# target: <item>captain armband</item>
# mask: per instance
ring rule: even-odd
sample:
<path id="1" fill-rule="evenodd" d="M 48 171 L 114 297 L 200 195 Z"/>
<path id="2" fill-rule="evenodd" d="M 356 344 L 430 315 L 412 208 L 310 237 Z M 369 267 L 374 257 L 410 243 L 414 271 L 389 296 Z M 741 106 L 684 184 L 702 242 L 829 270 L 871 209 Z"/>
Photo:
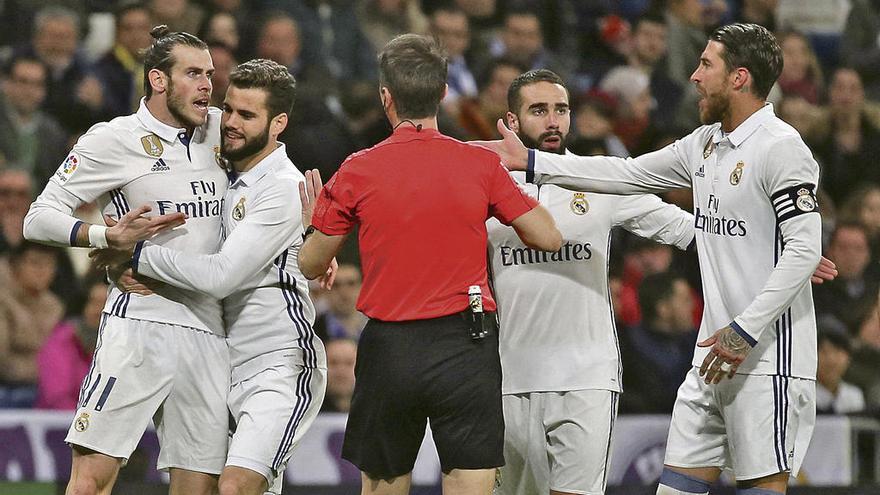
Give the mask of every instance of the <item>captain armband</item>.
<path id="1" fill-rule="evenodd" d="M 804 183 L 780 190 L 773 194 L 771 198 L 777 219 L 777 222 L 780 223 L 797 216 L 808 213 L 819 212 L 819 207 L 815 192 L 816 187 L 815 184 Z"/>

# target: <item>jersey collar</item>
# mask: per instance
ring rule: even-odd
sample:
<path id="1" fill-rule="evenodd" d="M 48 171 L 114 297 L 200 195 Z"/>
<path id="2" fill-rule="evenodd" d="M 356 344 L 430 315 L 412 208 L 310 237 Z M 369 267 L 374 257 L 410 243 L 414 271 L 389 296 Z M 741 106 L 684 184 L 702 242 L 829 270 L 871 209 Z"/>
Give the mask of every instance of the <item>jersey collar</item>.
<path id="1" fill-rule="evenodd" d="M 166 142 L 173 143 L 181 133 L 185 134 L 187 129 L 181 128 L 176 128 L 168 125 L 160 121 L 153 116 L 145 105 L 146 99 L 142 98 L 140 102 L 139 108 L 136 114 L 141 123 L 148 131 L 153 133 Z"/>
<path id="2" fill-rule="evenodd" d="M 767 102 L 758 110 L 751 115 L 731 132 L 725 135 L 734 148 L 738 147 L 767 121 L 775 116 L 774 109 L 772 103 Z M 720 143 L 725 137 L 722 132 L 720 125 L 713 136 L 713 142 L 716 144 Z"/>
<path id="3" fill-rule="evenodd" d="M 247 187 L 251 186 L 257 182 L 270 171 L 275 169 L 277 165 L 283 162 L 287 157 L 285 144 L 279 142 L 279 146 L 274 151 L 264 158 L 256 165 L 245 173 L 238 175 L 235 181 L 232 185 L 237 187 L 240 184 Z"/>

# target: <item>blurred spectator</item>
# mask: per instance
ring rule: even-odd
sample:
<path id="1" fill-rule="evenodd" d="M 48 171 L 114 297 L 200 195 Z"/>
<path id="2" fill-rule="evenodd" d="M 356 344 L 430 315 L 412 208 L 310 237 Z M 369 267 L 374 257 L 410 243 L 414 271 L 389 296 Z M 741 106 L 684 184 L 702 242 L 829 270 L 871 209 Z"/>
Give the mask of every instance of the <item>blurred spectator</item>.
<path id="1" fill-rule="evenodd" d="M 45 409 L 58 409 L 71 410 L 76 409 L 81 385 L 89 369 L 99 336 L 102 312 L 107 296 L 108 286 L 101 277 L 95 277 L 84 285 L 85 291 L 75 317 L 62 322 L 56 326 L 51 335 L 38 353 L 39 381 L 38 397 L 35 407 Z"/>
<path id="2" fill-rule="evenodd" d="M 823 132 L 823 127 L 827 121 L 827 114 L 819 107 L 810 103 L 802 97 L 797 95 L 784 96 L 777 106 L 777 110 L 780 118 L 793 127 L 800 133 L 805 142 L 812 146 L 819 140 Z"/>
<path id="3" fill-rule="evenodd" d="M 482 139 L 491 139 L 497 137 L 496 121 L 505 116 L 507 111 L 507 94 L 509 86 L 516 77 L 527 69 L 510 59 L 503 58 L 493 60 L 481 78 L 479 96 L 475 99 L 462 99 L 459 105 L 459 123 L 473 138 Z"/>
<path id="4" fill-rule="evenodd" d="M 12 169 L 14 170 L 0 170 L 0 256 L 8 254 L 14 247 L 19 245 L 23 239 L 23 221 L 30 203 L 34 199 L 33 188 L 33 181 L 26 171 Z M 8 281 L 8 270 L 3 270 L 0 265 L 0 286 L 6 285 Z"/>
<path id="5" fill-rule="evenodd" d="M 814 152 L 820 160 L 823 186 L 837 204 L 842 202 L 846 195 L 864 181 L 880 184 L 880 168 L 876 164 L 876 160 L 880 153 L 880 129 L 874 119 L 870 118 L 866 108 L 863 88 L 858 72 L 849 68 L 840 68 L 834 72 L 829 88 L 829 108 L 830 116 L 829 129 L 820 143 L 814 148 Z"/>
<path id="6" fill-rule="evenodd" d="M 816 408 L 818 414 L 847 414 L 863 412 L 865 408 L 865 399 L 861 390 L 856 386 L 846 382 L 843 378 L 849 366 L 852 352 L 852 344 L 844 326 L 834 329 L 824 328 L 820 330 L 817 339 L 817 349 L 818 355 L 816 393 Z"/>
<path id="7" fill-rule="evenodd" d="M 840 51 L 842 62 L 858 71 L 864 81 L 869 97 L 873 100 L 880 100 L 880 42 L 878 38 L 880 34 L 880 5 L 874 0 L 851 0 L 851 6 L 842 35 Z"/>
<path id="8" fill-rule="evenodd" d="M 229 85 L 229 76 L 238 64 L 233 52 L 230 48 L 225 45 L 212 40 L 209 44 L 209 48 L 215 71 L 212 78 L 212 83 L 213 87 L 211 99 L 211 105 L 221 108 Z"/>
<path id="9" fill-rule="evenodd" d="M 258 58 L 270 59 L 283 65 L 295 76 L 299 76 L 304 66 L 301 56 L 302 46 L 299 23 L 290 16 L 279 13 L 268 15 L 259 28 L 255 53 Z"/>
<path id="10" fill-rule="evenodd" d="M 703 5 L 701 0 L 668 0 L 666 6 L 665 17 L 668 28 L 667 42 L 668 46 L 666 61 L 666 71 L 669 78 L 681 87 L 684 91 L 676 117 L 676 126 L 688 129 L 699 122 L 698 104 L 699 95 L 690 80 L 690 76 L 696 68 L 698 60 L 707 43 L 707 37 L 703 20 Z"/>
<path id="11" fill-rule="evenodd" d="M 205 14 L 204 9 L 195 2 L 188 0 L 149 0 L 149 7 L 157 23 L 167 25 L 172 32 L 179 31 L 191 33 L 195 34 L 199 32 L 199 28 L 202 24 Z"/>
<path id="12" fill-rule="evenodd" d="M 0 151 L 5 159 L 7 168 L 22 170 L 29 174 L 35 184 L 45 184 L 67 154 L 67 135 L 55 119 L 39 109 L 46 99 L 48 72 L 46 66 L 37 59 L 20 56 L 11 61 L 3 82 L 0 103 Z M 30 202 L 30 195 L 26 200 Z"/>
<path id="13" fill-rule="evenodd" d="M 11 283 L 6 285 L 0 298 L 0 407 L 31 407 L 36 399 L 38 376 L 37 353 L 63 315 L 64 307 L 59 299 L 48 290 L 55 274 L 58 249 L 24 240 L 10 254 Z"/>
<path id="14" fill-rule="evenodd" d="M 552 70 L 564 78 L 570 68 L 546 47 L 540 19 L 534 11 L 523 9 L 519 10 L 515 9 L 507 12 L 504 17 L 503 25 L 499 33 L 492 41 L 490 45 L 490 54 L 495 58 L 506 58 L 521 66 L 526 70 L 546 68 Z"/>
<path id="15" fill-rule="evenodd" d="M 873 307 L 863 313 L 861 321 L 858 327 L 858 339 L 852 355 L 849 369 L 844 379 L 849 382 L 859 386 L 864 393 L 868 411 L 874 414 L 880 414 L 880 293 Z"/>
<path id="16" fill-rule="evenodd" d="M 314 326 L 316 334 L 326 343 L 336 339 L 352 339 L 357 340 L 368 319 L 356 309 L 356 304 L 362 283 L 361 274 L 357 266 L 347 263 L 340 263 L 338 269 L 333 288 L 327 295 L 328 306 L 327 311 L 317 318 Z"/>
<path id="17" fill-rule="evenodd" d="M 292 16 L 299 24 L 303 63 L 307 65 L 327 67 L 329 73 L 327 79 L 344 80 L 377 80 L 376 54 L 371 45 L 364 35 L 355 12 L 353 0 L 262 0 L 263 12 L 284 12 Z"/>
<path id="18" fill-rule="evenodd" d="M 651 116 L 652 122 L 657 126 L 663 128 L 673 128 L 683 92 L 682 87 L 668 76 L 664 70 L 664 61 L 667 54 L 667 43 L 668 29 L 662 17 L 655 15 L 646 15 L 636 20 L 633 35 L 633 45 L 628 57 L 629 66 L 642 70 L 650 79 L 650 92 L 657 102 Z"/>
<path id="19" fill-rule="evenodd" d="M 199 37 L 209 44 L 213 43 L 220 44 L 226 47 L 233 53 L 237 53 L 240 41 L 240 32 L 237 19 L 232 13 L 225 11 L 218 11 L 207 17 L 199 32 Z"/>
<path id="20" fill-rule="evenodd" d="M 365 36 L 372 45 L 373 49 L 377 54 L 392 39 L 398 35 L 407 33 L 428 34 L 429 20 L 422 11 L 419 0 L 357 0 L 356 10 L 359 21 Z"/>
<path id="21" fill-rule="evenodd" d="M 695 68 L 702 52 L 707 45 L 707 37 L 703 20 L 703 6 L 701 0 L 668 0 L 665 13 L 666 23 L 668 27 L 667 41 L 668 45 L 667 66 L 667 75 L 681 87 L 691 86 L 689 79 Z"/>
<path id="22" fill-rule="evenodd" d="M 853 190 L 840 207 L 840 218 L 843 220 L 858 223 L 864 228 L 868 236 L 872 252 L 872 259 L 875 263 L 880 262 L 880 184 L 866 184 Z"/>
<path id="23" fill-rule="evenodd" d="M 694 302 L 690 286 L 684 278 L 669 272 L 663 272 L 644 277 L 639 290 L 640 307 L 643 317 L 642 324 L 625 329 L 619 333 L 624 389 L 620 402 L 620 413 L 666 414 L 671 413 L 677 390 L 692 365 L 693 348 L 698 334 L 692 320 Z"/>
<path id="24" fill-rule="evenodd" d="M 431 32 L 444 48 L 448 57 L 448 93 L 441 103 L 445 108 L 455 116 L 459 114 L 457 104 L 460 97 L 473 98 L 477 96 L 478 90 L 476 81 L 467 61 L 465 55 L 470 45 L 470 30 L 468 18 L 463 11 L 449 7 L 445 7 L 436 9 L 431 15 L 430 20 Z"/>
<path id="25" fill-rule="evenodd" d="M 327 383 L 325 397 L 321 407 L 321 412 L 349 412 L 355 380 L 354 373 L 357 355 L 357 341 L 350 339 L 335 339 L 325 343 L 327 362 Z"/>
<path id="26" fill-rule="evenodd" d="M 79 50 L 81 30 L 80 18 L 74 11 L 64 7 L 50 5 L 38 11 L 35 18 L 33 35 L 30 44 L 20 47 L 16 51 L 16 55 L 39 59 L 48 67 L 47 94 L 43 108 L 58 120 L 61 125 L 69 132 L 75 132 L 87 129 L 94 123 L 105 119 L 106 115 L 100 112 L 103 105 L 103 91 L 97 79 L 88 75 L 88 64 Z"/>
<path id="27" fill-rule="evenodd" d="M 866 232 L 860 225 L 853 223 L 838 223 L 830 241 L 826 256 L 837 265 L 838 275 L 835 279 L 813 287 L 814 301 L 817 314 L 830 314 L 854 330 L 858 319 L 866 307 L 873 304 L 880 284 L 880 277 L 875 270 L 867 270 L 870 262 L 870 250 Z"/>
<path id="28" fill-rule="evenodd" d="M 738 17 L 735 22 L 752 23 L 762 25 L 772 32 L 776 30 L 776 26 L 775 11 L 779 0 L 741 0 L 741 4 Z"/>
<path id="29" fill-rule="evenodd" d="M 583 156 L 602 155 L 625 157 L 631 156 L 618 136 L 614 134 L 613 112 L 613 102 L 607 97 L 597 92 L 592 92 L 575 100 L 573 112 L 575 120 L 575 129 L 568 149 L 574 154 Z"/>
<path id="30" fill-rule="evenodd" d="M 625 239 L 631 241 L 623 251 L 623 267 L 621 297 L 621 307 L 619 319 L 629 326 L 639 324 L 642 319 L 639 301 L 639 288 L 643 278 L 649 275 L 666 272 L 670 269 L 673 259 L 673 252 L 670 246 L 658 243 L 651 240 L 626 234 Z"/>
<path id="31" fill-rule="evenodd" d="M 617 102 L 614 121 L 614 131 L 628 149 L 636 156 L 654 150 L 653 142 L 657 133 L 653 126 L 650 117 L 655 102 L 651 93 L 649 76 L 639 69 L 628 66 L 620 66 L 609 71 L 600 83 L 600 90 L 613 96 Z"/>
<path id="32" fill-rule="evenodd" d="M 784 96 L 797 96 L 814 105 L 818 104 L 823 90 L 823 75 L 821 67 L 808 39 L 803 34 L 793 31 L 787 31 L 776 36 L 782 49 L 784 62 L 783 68 L 777 82 Z"/>
<path id="33" fill-rule="evenodd" d="M 114 117 L 132 113 L 138 108 L 140 100 L 144 95 L 144 70 L 141 52 L 150 46 L 152 39 L 150 31 L 153 26 L 153 21 L 150 10 L 143 4 L 137 3 L 126 4 L 115 12 L 115 43 L 112 49 L 100 58 L 93 68 L 93 73 L 100 82 L 103 89 L 103 108 L 107 114 Z"/>

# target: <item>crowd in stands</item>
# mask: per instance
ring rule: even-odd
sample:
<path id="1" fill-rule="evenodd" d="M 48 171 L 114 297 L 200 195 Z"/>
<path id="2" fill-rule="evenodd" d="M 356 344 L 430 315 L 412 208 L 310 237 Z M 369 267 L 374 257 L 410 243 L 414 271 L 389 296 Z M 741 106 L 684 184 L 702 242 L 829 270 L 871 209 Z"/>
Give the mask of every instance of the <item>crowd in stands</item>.
<path id="1" fill-rule="evenodd" d="M 284 64 L 298 80 L 297 98 L 290 124 L 281 137 L 292 159 L 302 170 L 317 168 L 327 180 L 349 154 L 379 142 L 391 133 L 378 96 L 376 53 L 391 38 L 406 31 L 434 35 L 449 55 L 449 90 L 440 110 L 440 130 L 461 140 L 495 138 L 495 122 L 507 112 L 507 89 L 514 77 L 528 69 L 549 68 L 560 74 L 570 89 L 573 117 L 567 146 L 573 153 L 636 156 L 662 147 L 698 126 L 697 94 L 689 79 L 712 28 L 733 21 L 757 22 L 775 31 L 784 52 L 785 67 L 769 98 L 778 114 L 801 132 L 822 167 L 820 199 L 825 235 L 825 255 L 838 264 L 839 278 L 813 288 L 819 329 L 819 408 L 821 412 L 878 414 L 880 405 L 880 0 L 759 0 L 148 0 L 141 2 L 105 0 L 7 0 L 0 3 L 0 171 L 0 407 L 72 409 L 99 337 L 97 327 L 106 292 L 105 276 L 91 269 L 86 249 L 49 248 L 22 239 L 22 223 L 29 204 L 64 159 L 73 142 L 93 124 L 134 112 L 144 93 L 140 52 L 151 43 L 150 28 L 158 23 L 200 35 L 209 45 L 215 68 L 213 105 L 221 105 L 230 72 L 238 62 L 261 56 Z M 621 413 L 670 413 L 677 386 L 689 367 L 702 305 L 696 255 L 617 233 L 612 244 L 611 283 L 624 371 Z M 354 307 L 361 282 L 356 249 L 347 249 L 333 292 L 314 291 L 320 314 L 315 326 L 327 346 L 330 376 L 324 411 L 346 411 L 353 385 L 357 338 L 366 320 Z M 685 209 L 693 209 L 689 190 L 663 196 Z M 88 221 L 101 222 L 96 206 L 90 205 L 77 212 Z"/>

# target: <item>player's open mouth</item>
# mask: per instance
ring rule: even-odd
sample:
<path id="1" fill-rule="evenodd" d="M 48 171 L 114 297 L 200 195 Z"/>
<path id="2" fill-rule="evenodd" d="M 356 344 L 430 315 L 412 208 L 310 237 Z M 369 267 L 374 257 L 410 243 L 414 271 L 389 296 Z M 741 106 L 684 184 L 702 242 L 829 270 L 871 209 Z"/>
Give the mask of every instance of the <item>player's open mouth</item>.
<path id="1" fill-rule="evenodd" d="M 207 112 L 210 101 L 207 97 L 202 99 L 198 99 L 193 102 L 193 106 L 200 112 Z"/>
<path id="2" fill-rule="evenodd" d="M 227 141 L 234 141 L 238 140 L 243 139 L 244 136 L 240 134 L 230 130 L 225 130 L 223 136 Z"/>
<path id="3" fill-rule="evenodd" d="M 552 135 L 547 137 L 542 140 L 542 145 L 551 148 L 558 148 L 561 144 L 561 137 L 556 135 Z"/>

